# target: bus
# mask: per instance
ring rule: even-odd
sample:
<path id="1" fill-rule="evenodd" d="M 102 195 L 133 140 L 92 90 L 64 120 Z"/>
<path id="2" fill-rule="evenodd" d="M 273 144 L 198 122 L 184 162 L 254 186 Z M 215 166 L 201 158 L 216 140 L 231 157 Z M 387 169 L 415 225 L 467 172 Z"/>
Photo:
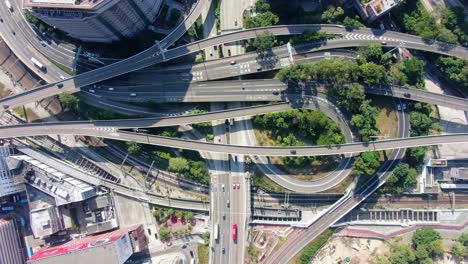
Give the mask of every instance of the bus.
<path id="1" fill-rule="evenodd" d="M 45 66 L 36 59 L 33 57 L 32 56 L 31 60 L 35 66 L 41 70 L 41 71 L 45 71 L 46 67 L 45 69 Z"/>
<path id="2" fill-rule="evenodd" d="M 214 239 L 217 240 L 219 239 L 219 224 L 216 224 L 215 226 L 214 235 Z"/>
<path id="3" fill-rule="evenodd" d="M 31 258 L 34 254 L 32 247 L 28 247 L 27 250 L 28 259 L 29 258 Z"/>
<path id="4" fill-rule="evenodd" d="M 7 207 L 2 207 L 1 210 L 5 212 L 9 211 L 13 211 L 14 209 L 14 207 L 12 206 L 5 206 Z"/>
<path id="5" fill-rule="evenodd" d="M 233 241 L 236 241 L 237 239 L 237 224 L 233 224 L 232 227 L 233 231 L 231 232 L 233 232 L 232 235 Z"/>

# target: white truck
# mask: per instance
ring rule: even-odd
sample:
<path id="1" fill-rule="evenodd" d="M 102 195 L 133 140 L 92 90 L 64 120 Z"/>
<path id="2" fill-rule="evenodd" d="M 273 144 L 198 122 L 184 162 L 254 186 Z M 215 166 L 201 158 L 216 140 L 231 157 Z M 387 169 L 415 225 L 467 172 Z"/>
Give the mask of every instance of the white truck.
<path id="1" fill-rule="evenodd" d="M 36 67 L 43 71 L 45 71 L 46 67 L 36 59 L 33 57 L 32 56 L 31 60 Z"/>
<path id="2" fill-rule="evenodd" d="M 10 4 L 9 0 L 5 0 L 5 4 L 10 11 L 14 11 L 13 10 L 11 3 Z"/>

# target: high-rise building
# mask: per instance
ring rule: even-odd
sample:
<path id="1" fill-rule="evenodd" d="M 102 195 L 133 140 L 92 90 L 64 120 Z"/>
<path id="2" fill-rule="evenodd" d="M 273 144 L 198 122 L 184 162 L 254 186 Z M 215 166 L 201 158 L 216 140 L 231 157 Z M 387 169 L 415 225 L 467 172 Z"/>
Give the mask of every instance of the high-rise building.
<path id="1" fill-rule="evenodd" d="M 110 232 L 81 238 L 67 242 L 61 245 L 49 248 L 43 248 L 36 252 L 28 261 L 29 264 L 55 264 L 59 263 L 74 264 L 91 263 L 122 264 L 133 254 L 145 250 L 147 247 L 148 241 L 142 225 L 135 225 Z"/>
<path id="2" fill-rule="evenodd" d="M 27 9 L 34 15 L 42 20 L 49 25 L 67 33 L 72 37 L 83 41 L 96 42 L 109 42 L 118 40 L 124 37 L 130 37 L 141 30 L 154 21 L 161 9 L 163 0 L 23 0 L 23 6 Z"/>
<path id="3" fill-rule="evenodd" d="M 14 219 L 0 219 L 0 263 L 5 264 L 24 264 L 24 256 L 20 241 L 20 237 L 17 231 L 17 227 Z"/>

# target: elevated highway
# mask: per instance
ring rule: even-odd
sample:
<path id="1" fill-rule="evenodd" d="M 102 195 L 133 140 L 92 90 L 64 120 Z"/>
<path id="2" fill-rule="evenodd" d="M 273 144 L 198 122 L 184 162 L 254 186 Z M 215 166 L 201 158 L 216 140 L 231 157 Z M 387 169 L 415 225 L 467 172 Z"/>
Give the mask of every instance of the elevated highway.
<path id="1" fill-rule="evenodd" d="M 334 25 L 314 25 L 298 25 L 276 26 L 252 29 L 217 36 L 199 41 L 165 51 L 160 45 L 156 45 L 140 53 L 129 58 L 110 65 L 75 76 L 72 78 L 40 87 L 23 93 L 5 98 L 0 100 L 0 104 L 5 109 L 12 107 L 21 105 L 64 92 L 76 92 L 82 87 L 149 66 L 154 64 L 184 56 L 211 46 L 247 39 L 255 38 L 256 36 L 265 32 L 269 32 L 274 35 L 287 35 L 300 34 L 308 30 L 319 31 L 334 34 L 340 34 L 346 36 L 348 32 L 345 27 Z M 394 32 L 378 30 L 364 29 L 353 30 L 353 34 L 362 34 L 370 37 L 363 39 L 342 38 L 329 40 L 315 44 L 314 50 L 333 49 L 369 45 L 367 44 L 386 41 L 388 46 L 397 47 L 403 46 L 407 48 L 431 52 L 463 58 L 468 58 L 468 49 L 461 47 L 438 42 L 429 42 L 416 36 Z"/>
<path id="2" fill-rule="evenodd" d="M 280 147 L 246 146 L 219 144 L 183 139 L 151 135 L 118 130 L 112 127 L 105 127 L 71 128 L 67 127 L 67 123 L 63 121 L 63 124 L 51 126 L 46 123 L 41 125 L 31 126 L 26 127 L 20 126 L 5 126 L 0 128 L 0 138 L 5 138 L 60 134 L 63 135 L 72 135 L 91 136 L 124 141 L 134 141 L 140 143 L 174 148 L 208 152 L 260 156 L 310 156 L 337 155 L 380 150 L 389 150 L 403 148 L 444 144 L 452 144 L 468 142 L 468 133 L 451 134 L 430 136 L 414 137 L 368 142 L 362 142 L 328 146 Z"/>
<path id="3" fill-rule="evenodd" d="M 254 80 L 244 80 L 216 81 L 197 83 L 183 83 L 161 84 L 113 87 L 112 92 L 105 88 L 96 90 L 95 96 L 125 102 L 142 102 L 149 101 L 165 103 L 166 102 L 221 102 L 244 101 L 288 101 L 290 95 L 294 97 L 303 93 L 313 93 L 313 88 L 308 88 L 300 89 L 288 88 L 287 84 L 275 79 L 256 79 Z M 397 86 L 368 87 L 364 88 L 366 93 L 388 96 L 443 106 L 459 110 L 468 111 L 468 99 L 464 98 L 430 92 L 418 89 Z"/>

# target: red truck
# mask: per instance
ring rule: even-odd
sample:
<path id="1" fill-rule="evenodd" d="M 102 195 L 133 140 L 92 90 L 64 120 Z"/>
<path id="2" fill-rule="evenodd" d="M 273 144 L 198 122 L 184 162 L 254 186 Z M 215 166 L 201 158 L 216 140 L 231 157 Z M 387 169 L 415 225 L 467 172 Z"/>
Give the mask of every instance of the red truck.
<path id="1" fill-rule="evenodd" d="M 237 224 L 233 224 L 232 227 L 233 230 L 232 237 L 235 242 L 237 239 Z"/>

